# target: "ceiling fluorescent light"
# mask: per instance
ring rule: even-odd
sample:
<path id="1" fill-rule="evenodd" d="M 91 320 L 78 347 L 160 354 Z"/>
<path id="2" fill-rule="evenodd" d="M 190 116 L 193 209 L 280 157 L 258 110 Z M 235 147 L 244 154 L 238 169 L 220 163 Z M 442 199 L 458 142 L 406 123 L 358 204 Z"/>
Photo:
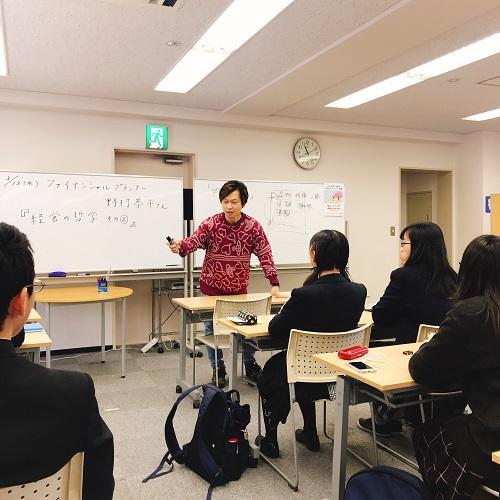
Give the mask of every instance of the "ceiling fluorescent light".
<path id="1" fill-rule="evenodd" d="M 185 93 L 189 91 L 209 74 L 236 50 L 261 29 L 294 0 L 262 0 L 257 2 L 249 0 L 235 0 L 165 77 L 160 81 L 154 90 L 181 93 Z"/>
<path id="2" fill-rule="evenodd" d="M 2 10 L 2 6 L 0 2 L 0 76 L 7 76 L 7 60 L 5 44 L 4 31 L 3 27 Z"/>
<path id="3" fill-rule="evenodd" d="M 327 104 L 326 107 L 330 107 L 348 109 L 365 103 L 408 87 L 434 77 L 478 61 L 500 52 L 500 32 L 495 34 L 450 53 L 418 66 L 400 74 L 377 83 L 373 85 Z"/>
<path id="4" fill-rule="evenodd" d="M 498 108 L 489 111 L 473 115 L 463 118 L 462 117 L 463 120 L 476 121 L 483 121 L 492 119 L 500 117 L 500 108 Z"/>

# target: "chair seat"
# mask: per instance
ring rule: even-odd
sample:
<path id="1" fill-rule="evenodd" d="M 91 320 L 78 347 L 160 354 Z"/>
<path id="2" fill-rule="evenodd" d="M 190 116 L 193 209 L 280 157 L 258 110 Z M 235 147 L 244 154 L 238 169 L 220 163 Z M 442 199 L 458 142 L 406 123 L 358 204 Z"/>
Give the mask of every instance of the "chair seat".
<path id="1" fill-rule="evenodd" d="M 196 335 L 196 340 L 201 343 L 205 344 L 215 350 L 215 335 L 210 335 L 206 336 L 202 334 L 198 334 L 200 335 Z M 230 345 L 230 335 L 221 334 L 217 336 L 218 342 L 218 349 L 229 349 Z"/>

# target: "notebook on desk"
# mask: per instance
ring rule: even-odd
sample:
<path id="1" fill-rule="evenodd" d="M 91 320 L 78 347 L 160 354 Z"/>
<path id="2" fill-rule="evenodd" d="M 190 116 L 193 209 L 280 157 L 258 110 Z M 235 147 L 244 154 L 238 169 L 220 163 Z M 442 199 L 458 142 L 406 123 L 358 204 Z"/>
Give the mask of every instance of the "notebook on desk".
<path id="1" fill-rule="evenodd" d="M 24 328 L 25 332 L 39 332 L 44 330 L 43 326 L 40 323 L 36 322 L 34 323 L 29 323 L 25 324 Z"/>

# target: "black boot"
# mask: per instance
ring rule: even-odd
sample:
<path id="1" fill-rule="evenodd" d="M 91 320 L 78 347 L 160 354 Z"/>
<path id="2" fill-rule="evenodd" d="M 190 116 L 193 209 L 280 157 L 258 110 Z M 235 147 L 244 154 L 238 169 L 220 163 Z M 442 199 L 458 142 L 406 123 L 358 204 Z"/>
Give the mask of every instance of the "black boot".
<path id="1" fill-rule="evenodd" d="M 226 384 L 226 374 L 227 376 L 225 365 L 223 361 L 218 362 L 218 379 L 217 384 L 219 388 L 224 388 Z M 215 378 L 216 380 L 216 370 L 217 369 L 213 368 L 213 373 L 211 383 L 215 385 L 216 383 Z"/>

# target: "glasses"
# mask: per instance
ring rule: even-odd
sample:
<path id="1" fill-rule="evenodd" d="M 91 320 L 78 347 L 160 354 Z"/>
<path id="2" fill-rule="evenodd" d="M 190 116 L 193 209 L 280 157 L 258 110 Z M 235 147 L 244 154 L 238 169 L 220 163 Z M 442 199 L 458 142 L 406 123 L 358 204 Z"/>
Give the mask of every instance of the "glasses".
<path id="1" fill-rule="evenodd" d="M 403 247 L 406 245 L 411 245 L 411 242 L 401 241 L 400 242 L 400 246 Z"/>
<path id="2" fill-rule="evenodd" d="M 41 292 L 46 285 L 40 280 L 34 280 L 33 284 L 25 286 L 27 287 L 25 288 L 33 288 L 31 289 L 35 292 Z"/>

